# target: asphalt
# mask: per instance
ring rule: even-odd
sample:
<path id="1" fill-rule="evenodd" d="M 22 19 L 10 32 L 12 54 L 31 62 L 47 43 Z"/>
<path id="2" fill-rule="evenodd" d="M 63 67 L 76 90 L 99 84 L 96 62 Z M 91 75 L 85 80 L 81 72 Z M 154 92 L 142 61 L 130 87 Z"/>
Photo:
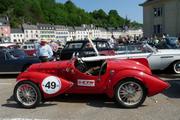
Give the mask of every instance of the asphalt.
<path id="1" fill-rule="evenodd" d="M 145 103 L 141 107 L 134 109 L 126 109 L 117 107 L 114 101 L 103 95 L 62 95 L 52 99 L 36 108 L 32 109 L 25 109 L 18 106 L 14 101 L 12 97 L 13 90 L 15 83 L 15 76 L 0 76 L 0 120 L 131 120 L 129 119 L 136 120 L 180 120 L 180 76 L 175 75 L 160 74 L 162 75 L 158 75 L 160 78 L 170 83 L 171 87 L 162 93 L 146 99 Z"/>

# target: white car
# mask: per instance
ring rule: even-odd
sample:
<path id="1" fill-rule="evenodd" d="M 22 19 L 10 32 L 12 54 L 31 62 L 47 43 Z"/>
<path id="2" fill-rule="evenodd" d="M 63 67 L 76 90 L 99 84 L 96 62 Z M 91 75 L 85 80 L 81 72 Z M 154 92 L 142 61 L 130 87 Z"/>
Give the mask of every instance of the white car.
<path id="1" fill-rule="evenodd" d="M 176 73 L 179 74 L 180 72 L 180 49 L 161 49 L 161 50 L 154 48 L 147 44 L 142 44 L 140 45 L 131 45 L 129 46 L 127 45 L 125 50 L 122 51 L 117 49 L 116 53 L 117 53 L 116 57 L 121 58 L 128 58 L 128 59 L 132 58 L 143 57 L 147 58 L 148 61 L 150 66 L 151 70 L 163 70 L 167 69 L 167 68 L 172 70 Z M 130 48 L 132 49 L 129 49 Z"/>

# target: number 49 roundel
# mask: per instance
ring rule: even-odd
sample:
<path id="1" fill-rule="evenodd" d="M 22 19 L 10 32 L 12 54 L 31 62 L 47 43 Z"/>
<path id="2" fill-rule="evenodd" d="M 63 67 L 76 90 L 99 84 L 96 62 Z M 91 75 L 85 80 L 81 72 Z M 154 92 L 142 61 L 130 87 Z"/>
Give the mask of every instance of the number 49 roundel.
<path id="1" fill-rule="evenodd" d="M 61 82 L 59 78 L 54 76 L 48 76 L 50 77 L 46 77 L 43 81 L 41 85 L 42 85 L 42 87 L 43 91 L 47 94 L 54 94 L 58 92 L 61 88 Z"/>

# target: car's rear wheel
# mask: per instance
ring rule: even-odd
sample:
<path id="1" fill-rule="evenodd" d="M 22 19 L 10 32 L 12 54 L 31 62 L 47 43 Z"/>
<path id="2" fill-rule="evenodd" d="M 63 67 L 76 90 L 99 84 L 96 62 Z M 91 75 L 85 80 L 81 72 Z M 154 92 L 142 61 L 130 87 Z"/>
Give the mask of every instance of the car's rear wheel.
<path id="1" fill-rule="evenodd" d="M 137 80 L 131 79 L 125 79 L 127 80 L 123 80 L 116 86 L 115 93 L 116 100 L 119 105 L 126 108 L 135 108 L 140 106 L 141 105 L 142 105 L 146 98 L 146 90 L 143 84 Z"/>
<path id="2" fill-rule="evenodd" d="M 180 61 L 176 61 L 173 65 L 173 72 L 177 74 L 180 74 Z"/>
<path id="3" fill-rule="evenodd" d="M 34 82 L 27 81 L 24 81 L 17 83 L 14 89 L 14 97 L 16 102 L 20 105 L 25 108 L 33 108 L 39 105 L 41 101 L 41 93 L 39 89 L 36 84 L 32 83 Z"/>

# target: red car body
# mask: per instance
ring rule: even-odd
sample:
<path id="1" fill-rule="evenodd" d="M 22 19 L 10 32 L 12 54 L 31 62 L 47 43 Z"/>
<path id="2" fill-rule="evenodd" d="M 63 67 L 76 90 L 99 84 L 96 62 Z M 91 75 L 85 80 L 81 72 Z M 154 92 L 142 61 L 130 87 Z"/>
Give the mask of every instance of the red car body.
<path id="1" fill-rule="evenodd" d="M 37 85 L 41 92 L 44 99 L 45 99 L 56 96 L 60 94 L 96 94 L 107 94 L 112 99 L 115 95 L 115 90 L 119 83 L 128 79 L 132 79 L 143 85 L 146 90 L 146 94 L 147 96 L 151 96 L 161 92 L 169 87 L 169 84 L 152 75 L 151 71 L 148 66 L 147 61 L 148 60 L 141 58 L 143 59 L 131 60 L 108 60 L 102 61 L 106 64 L 105 71 L 101 76 L 101 74 L 95 75 L 89 75 L 85 73 L 80 71 L 76 66 L 78 59 L 74 59 L 63 61 L 51 62 L 41 63 L 35 64 L 29 67 L 26 72 L 21 73 L 17 78 L 17 82 L 20 83 L 24 81 L 30 81 L 35 84 Z M 145 65 L 141 64 L 142 61 Z M 53 80 L 55 82 L 52 84 Z M 13 93 L 16 94 L 16 91 Z M 53 89 L 50 88 L 54 88 L 53 92 Z"/>

